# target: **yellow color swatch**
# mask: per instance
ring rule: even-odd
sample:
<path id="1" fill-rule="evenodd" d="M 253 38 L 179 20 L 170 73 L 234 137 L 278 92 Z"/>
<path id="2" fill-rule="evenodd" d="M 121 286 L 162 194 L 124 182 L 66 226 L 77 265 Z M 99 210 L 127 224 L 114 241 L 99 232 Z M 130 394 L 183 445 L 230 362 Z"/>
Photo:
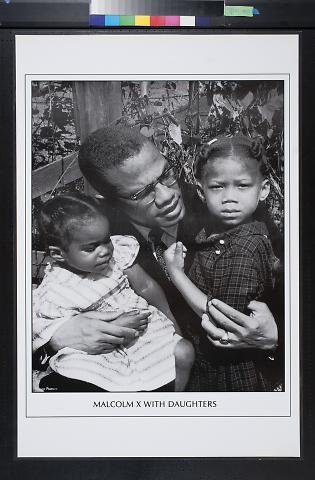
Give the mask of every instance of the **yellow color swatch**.
<path id="1" fill-rule="evenodd" d="M 135 26 L 150 26 L 150 16 L 144 15 L 146 16 L 136 15 L 135 18 Z"/>

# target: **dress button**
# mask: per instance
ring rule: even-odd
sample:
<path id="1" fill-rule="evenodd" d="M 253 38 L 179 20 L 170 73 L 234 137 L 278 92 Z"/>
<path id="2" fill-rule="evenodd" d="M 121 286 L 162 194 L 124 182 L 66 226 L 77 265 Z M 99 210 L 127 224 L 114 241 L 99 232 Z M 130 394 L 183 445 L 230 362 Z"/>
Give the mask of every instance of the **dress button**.
<path id="1" fill-rule="evenodd" d="M 220 239 L 219 242 L 222 246 L 225 242 L 223 239 Z"/>
<path id="2" fill-rule="evenodd" d="M 215 253 L 218 255 L 221 253 L 220 250 L 216 250 Z"/>

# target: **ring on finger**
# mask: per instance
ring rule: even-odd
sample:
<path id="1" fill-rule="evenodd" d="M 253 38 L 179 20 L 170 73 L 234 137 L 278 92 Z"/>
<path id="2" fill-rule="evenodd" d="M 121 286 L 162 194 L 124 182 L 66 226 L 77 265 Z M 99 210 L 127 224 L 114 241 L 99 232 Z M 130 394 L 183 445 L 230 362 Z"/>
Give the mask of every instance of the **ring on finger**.
<path id="1" fill-rule="evenodd" d="M 228 345 L 230 342 L 229 335 L 228 331 L 225 331 L 223 335 L 219 340 L 219 342 L 223 345 Z"/>

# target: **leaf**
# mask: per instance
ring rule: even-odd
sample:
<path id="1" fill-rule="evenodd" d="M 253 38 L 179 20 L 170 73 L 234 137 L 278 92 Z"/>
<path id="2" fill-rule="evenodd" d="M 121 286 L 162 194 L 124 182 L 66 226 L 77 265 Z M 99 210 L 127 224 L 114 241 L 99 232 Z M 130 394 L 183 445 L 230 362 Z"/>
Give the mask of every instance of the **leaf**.
<path id="1" fill-rule="evenodd" d="M 270 127 L 267 131 L 267 137 L 270 139 L 272 137 L 273 133 L 273 129 L 271 128 Z"/>
<path id="2" fill-rule="evenodd" d="M 243 125 L 246 129 L 248 131 L 250 126 L 250 122 L 248 116 L 246 115 L 244 116 L 243 116 L 241 120 L 242 120 L 243 124 Z"/>
<path id="3" fill-rule="evenodd" d="M 277 89 L 275 88 L 270 90 L 267 101 L 265 105 L 259 106 L 257 107 L 261 115 L 262 119 L 262 121 L 267 120 L 267 122 L 272 126 L 272 122 L 275 112 L 279 110 L 283 107 L 283 94 L 279 95 Z"/>
<path id="4" fill-rule="evenodd" d="M 152 137 L 154 134 L 154 129 L 152 127 L 144 126 L 140 129 L 140 133 L 144 136 L 148 138 Z"/>
<path id="5" fill-rule="evenodd" d="M 170 112 L 166 110 L 165 112 L 165 116 L 167 117 L 169 121 L 177 126 L 179 125 L 178 121 L 176 119 Z"/>
<path id="6" fill-rule="evenodd" d="M 244 109 L 245 109 L 253 102 L 254 98 L 254 96 L 252 92 L 250 90 L 244 98 L 239 100 Z"/>
<path id="7" fill-rule="evenodd" d="M 200 145 L 202 141 L 200 136 L 198 135 L 193 135 L 191 136 L 185 133 L 184 132 L 182 136 L 183 138 L 183 142 L 188 145 Z"/>
<path id="8" fill-rule="evenodd" d="M 64 141 L 64 148 L 69 151 L 74 150 L 76 145 L 75 142 Z"/>
<path id="9" fill-rule="evenodd" d="M 43 138 L 47 138 L 49 139 L 53 134 L 54 133 L 52 128 L 48 126 L 46 127 L 42 127 L 40 131 L 40 137 Z"/>
<path id="10" fill-rule="evenodd" d="M 235 119 L 238 115 L 239 106 L 236 101 L 232 99 L 232 97 L 228 98 L 228 97 L 225 98 L 221 93 L 217 93 L 213 95 L 213 103 L 221 114 L 223 114 L 224 110 L 224 109 L 228 111 L 233 118 Z"/>
<path id="11" fill-rule="evenodd" d="M 40 90 L 39 85 L 38 86 L 37 82 L 33 82 L 32 87 L 32 95 L 33 99 L 35 97 L 40 97 L 42 94 Z"/>
<path id="12" fill-rule="evenodd" d="M 171 123 L 168 128 L 171 138 L 179 145 L 183 144 L 182 143 L 182 140 L 181 129 L 180 125 L 176 125 L 173 123 Z"/>
<path id="13" fill-rule="evenodd" d="M 67 113 L 66 113 L 59 108 L 57 107 L 53 107 L 52 112 L 53 116 L 53 120 L 56 125 L 57 125 L 63 132 L 68 121 L 68 117 Z"/>

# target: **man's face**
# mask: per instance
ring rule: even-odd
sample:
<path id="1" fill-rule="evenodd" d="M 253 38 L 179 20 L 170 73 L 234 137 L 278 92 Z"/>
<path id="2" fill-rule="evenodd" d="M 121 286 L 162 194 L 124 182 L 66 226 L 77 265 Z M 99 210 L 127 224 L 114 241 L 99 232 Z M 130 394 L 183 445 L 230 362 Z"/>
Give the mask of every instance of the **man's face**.
<path id="1" fill-rule="evenodd" d="M 117 196 L 116 205 L 128 216 L 130 220 L 138 224 L 151 228 L 156 227 L 167 228 L 176 225 L 184 216 L 185 210 L 180 189 L 177 182 L 170 186 L 166 186 L 160 183 L 155 186 L 155 199 L 148 205 L 144 199 L 133 200 L 121 198 L 135 194 L 148 185 L 156 181 L 168 166 L 167 160 L 163 157 L 153 144 L 147 142 L 142 148 L 140 152 L 127 160 L 120 166 L 114 167 L 106 172 L 107 181 L 117 189 Z"/>

